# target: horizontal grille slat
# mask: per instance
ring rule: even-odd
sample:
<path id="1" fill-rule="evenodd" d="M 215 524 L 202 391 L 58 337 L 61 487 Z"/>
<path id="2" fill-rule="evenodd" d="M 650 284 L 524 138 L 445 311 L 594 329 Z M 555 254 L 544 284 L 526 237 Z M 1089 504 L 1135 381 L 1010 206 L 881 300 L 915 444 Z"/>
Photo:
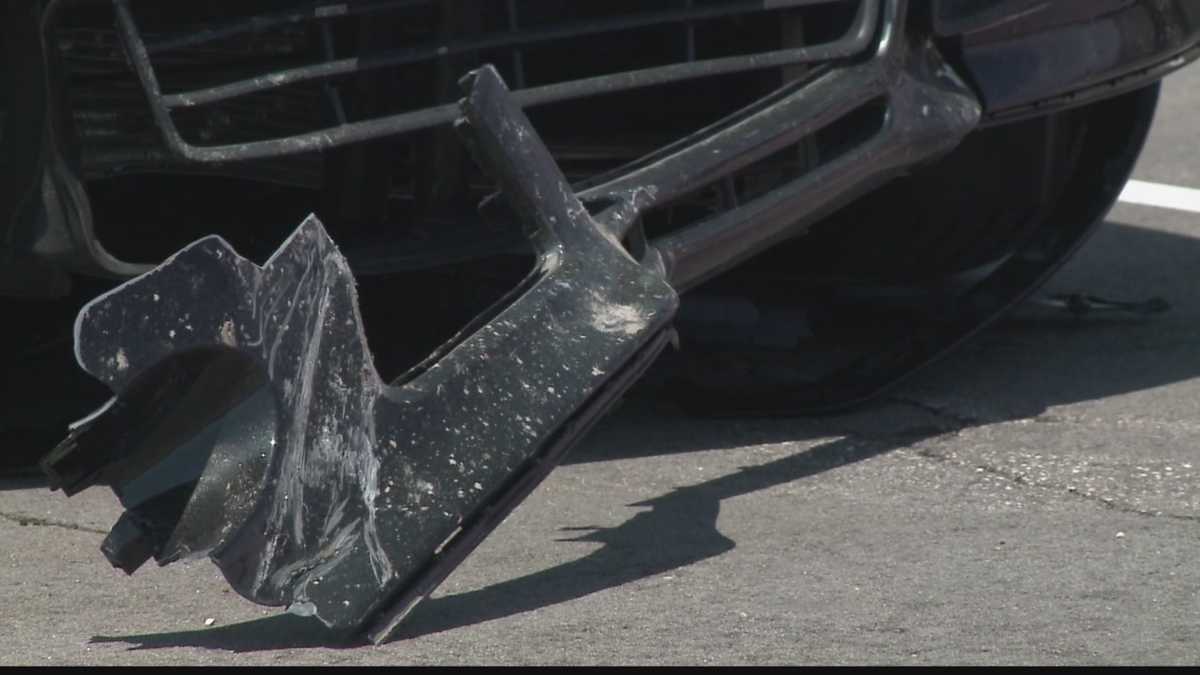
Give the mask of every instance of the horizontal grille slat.
<path id="1" fill-rule="evenodd" d="M 777 71 L 770 87 L 748 86 L 744 104 L 790 78 L 788 71 L 858 55 L 870 44 L 878 18 L 878 0 L 665 0 L 655 3 L 626 0 L 581 1 L 515 0 L 476 3 L 459 0 L 381 0 L 357 3 L 254 3 L 260 14 L 230 19 L 224 3 L 164 6 L 133 0 L 114 0 L 118 31 L 106 27 L 103 20 L 67 22 L 57 31 L 69 75 L 76 82 L 70 98 L 82 138 L 104 143 L 109 157 L 130 156 L 111 147 L 122 136 L 144 138 L 130 128 L 140 126 L 162 136 L 168 153 L 184 164 L 259 160 L 314 152 L 380 138 L 409 134 L 446 124 L 457 116 L 455 76 L 484 62 L 494 63 L 509 80 L 518 103 L 528 108 L 591 98 L 618 97 L 625 92 L 711 79 L 714 98 L 733 95 L 714 83 L 742 74 Z M 364 26 L 392 25 L 386 49 L 363 39 Z M 681 125 L 711 121 L 681 110 Z M 713 110 L 722 116 L 740 105 Z"/>

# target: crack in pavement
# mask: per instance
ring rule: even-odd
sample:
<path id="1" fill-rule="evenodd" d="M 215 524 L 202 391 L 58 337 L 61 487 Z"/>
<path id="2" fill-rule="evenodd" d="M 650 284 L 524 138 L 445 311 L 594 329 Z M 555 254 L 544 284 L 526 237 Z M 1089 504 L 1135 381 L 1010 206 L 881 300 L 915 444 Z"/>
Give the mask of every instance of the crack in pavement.
<path id="1" fill-rule="evenodd" d="M 980 471 L 1021 486 L 1063 493 L 1121 513 L 1150 518 L 1165 518 L 1171 520 L 1200 523 L 1200 516 L 1148 510 L 1088 491 L 1082 492 L 1069 485 L 1052 482 L 1030 482 L 1022 473 L 1011 471 L 985 463 L 956 461 L 929 448 L 918 447 L 914 444 L 912 448 L 922 457 L 968 470 Z M 930 437 L 925 441 L 944 442 L 944 437 L 974 427 L 1011 420 L 988 421 L 964 416 L 950 409 L 903 397 L 889 396 L 886 400 L 920 409 L 940 419 L 955 423 L 943 433 Z M 1026 419 L 1037 420 L 1040 415 Z"/>
<path id="2" fill-rule="evenodd" d="M 1163 518 L 1188 522 L 1200 522 L 1200 516 L 1180 514 L 1142 509 L 1092 492 L 1082 492 L 1068 485 L 1052 482 L 1030 482 L 1023 474 L 1006 470 L 992 465 L 957 461 L 929 449 L 916 448 L 916 452 L 922 457 L 959 467 L 965 470 L 971 468 L 1008 481 L 1020 486 L 1065 493 L 1071 496 L 1126 514 L 1152 518 Z"/>
<path id="3" fill-rule="evenodd" d="M 0 519 L 8 520 L 21 526 L 54 527 L 103 535 L 108 535 L 107 531 L 67 522 L 33 516 L 9 513 L 0 511 Z"/>
<path id="4" fill-rule="evenodd" d="M 945 431 L 954 432 L 970 427 L 981 426 L 995 421 L 975 418 L 960 414 L 948 408 L 931 404 L 915 399 L 892 395 L 882 399 L 898 404 L 917 408 L 939 419 L 947 420 L 952 423 Z"/>

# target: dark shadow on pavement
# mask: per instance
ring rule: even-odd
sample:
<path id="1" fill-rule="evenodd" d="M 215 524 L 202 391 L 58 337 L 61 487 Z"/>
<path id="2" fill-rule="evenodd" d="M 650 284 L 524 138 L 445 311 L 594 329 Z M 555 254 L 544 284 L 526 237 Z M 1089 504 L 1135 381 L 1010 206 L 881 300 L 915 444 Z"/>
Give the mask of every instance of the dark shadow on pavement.
<path id="1" fill-rule="evenodd" d="M 920 439 L 911 436 L 891 443 L 841 439 L 762 465 L 754 466 L 632 505 L 648 507 L 618 527 L 601 529 L 585 528 L 586 533 L 563 540 L 597 542 L 604 545 L 588 555 L 565 564 L 471 592 L 425 600 L 408 619 L 395 639 L 406 639 L 483 622 L 554 605 L 720 555 L 736 545 L 716 528 L 721 501 L 797 480 L 870 458 Z M 314 620 L 285 614 L 206 630 L 141 635 L 93 637 L 93 643 L 127 643 L 135 649 L 194 647 L 240 652 L 300 648 L 356 646 L 338 640 Z"/>
<path id="2" fill-rule="evenodd" d="M 19 471 L 4 477 L 0 479 L 0 492 L 11 490 L 48 489 L 48 482 L 39 470 L 31 468 Z"/>
<path id="3" fill-rule="evenodd" d="M 353 647 L 359 644 L 340 641 L 326 628 L 315 620 L 288 614 L 280 614 L 250 621 L 201 630 L 124 636 L 94 636 L 88 643 L 95 644 L 119 643 L 131 645 L 132 650 L 191 647 L 238 652 L 251 652 L 288 649 Z"/>
<path id="4" fill-rule="evenodd" d="M 483 622 L 572 600 L 714 557 L 733 549 L 736 544 L 717 530 L 721 501 L 809 477 L 835 468 L 862 461 L 918 440 L 909 436 L 903 443 L 867 442 L 847 438 L 831 442 L 764 464 L 750 467 L 698 484 L 676 489 L 664 495 L 631 505 L 649 507 L 617 527 L 592 529 L 567 541 L 601 542 L 602 547 L 588 555 L 556 567 L 469 592 L 427 600 L 414 611 L 395 638 L 405 639 Z"/>

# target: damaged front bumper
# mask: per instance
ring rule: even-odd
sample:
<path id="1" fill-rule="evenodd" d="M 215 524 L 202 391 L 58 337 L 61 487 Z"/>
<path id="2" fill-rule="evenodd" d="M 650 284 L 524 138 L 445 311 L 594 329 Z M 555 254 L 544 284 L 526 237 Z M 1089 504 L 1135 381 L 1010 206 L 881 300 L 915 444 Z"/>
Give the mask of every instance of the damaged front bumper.
<path id="1" fill-rule="evenodd" d="M 151 557 L 161 564 L 207 554 L 239 593 L 255 602 L 310 614 L 339 632 L 380 641 L 538 484 L 575 440 L 631 385 L 670 340 L 679 293 L 752 256 L 914 166 L 951 150 L 980 122 L 981 104 L 928 42 L 910 37 L 903 1 L 867 4 L 876 49 L 858 62 L 812 73 L 725 120 L 590 185 L 571 187 L 495 70 L 487 66 L 467 76 L 458 127 L 477 159 L 494 177 L 537 251 L 537 269 L 516 290 L 398 381 L 382 382 L 366 345 L 351 270 L 316 218 L 309 218 L 262 267 L 241 257 L 219 237 L 206 237 L 85 307 L 75 325 L 79 364 L 117 394 L 105 408 L 74 426 L 68 439 L 42 462 L 54 486 L 70 495 L 95 484 L 110 484 L 127 510 L 102 546 L 110 562 L 130 573 Z M 873 105 L 883 111 L 878 129 L 779 188 L 658 238 L 645 237 L 640 217 Z"/>

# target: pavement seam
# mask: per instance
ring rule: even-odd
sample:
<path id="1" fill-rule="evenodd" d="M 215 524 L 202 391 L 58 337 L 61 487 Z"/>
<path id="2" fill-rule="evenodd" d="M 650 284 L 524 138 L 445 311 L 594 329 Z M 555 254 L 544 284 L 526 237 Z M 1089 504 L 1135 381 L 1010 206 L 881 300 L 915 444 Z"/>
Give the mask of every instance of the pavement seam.
<path id="1" fill-rule="evenodd" d="M 922 448 L 914 444 L 913 448 L 919 456 L 968 470 L 980 471 L 1025 487 L 1042 489 L 1057 493 L 1062 493 L 1121 513 L 1149 518 L 1162 518 L 1185 522 L 1200 523 L 1200 516 L 1146 510 L 1099 495 L 1088 492 L 1081 492 L 1065 484 L 1053 483 L 1036 483 L 1028 481 L 1023 474 L 1009 471 L 992 465 L 957 461 L 930 448 Z M 954 424 L 942 434 L 928 438 L 926 442 L 936 442 L 946 436 L 956 434 L 966 429 L 1004 421 L 990 421 L 968 417 L 946 408 L 904 397 L 890 396 L 888 400 L 900 404 L 915 407 Z"/>
<path id="2" fill-rule="evenodd" d="M 917 408 L 932 415 L 936 418 L 950 422 L 949 426 L 943 430 L 947 432 L 957 432 L 969 427 L 973 427 L 993 423 L 993 421 L 981 419 L 963 415 L 947 407 L 938 406 L 915 399 L 892 395 L 883 400 L 899 404 Z"/>
<path id="3" fill-rule="evenodd" d="M 0 511 L 0 519 L 8 520 L 21 526 L 54 527 L 103 535 L 108 535 L 106 531 L 72 523 L 33 516 L 9 513 Z"/>
<path id="4" fill-rule="evenodd" d="M 1187 515 L 1141 509 L 1097 494 L 1082 492 L 1059 483 L 1040 482 L 1036 483 L 1028 481 L 1023 474 L 1008 471 L 991 465 L 975 463 L 971 464 L 955 461 L 947 456 L 939 454 L 930 449 L 916 448 L 917 453 L 926 458 L 967 469 L 981 470 L 985 473 L 1007 480 L 1017 485 L 1063 493 L 1101 506 L 1105 508 L 1127 514 L 1151 518 L 1163 518 L 1188 522 L 1200 522 L 1200 516 Z"/>

